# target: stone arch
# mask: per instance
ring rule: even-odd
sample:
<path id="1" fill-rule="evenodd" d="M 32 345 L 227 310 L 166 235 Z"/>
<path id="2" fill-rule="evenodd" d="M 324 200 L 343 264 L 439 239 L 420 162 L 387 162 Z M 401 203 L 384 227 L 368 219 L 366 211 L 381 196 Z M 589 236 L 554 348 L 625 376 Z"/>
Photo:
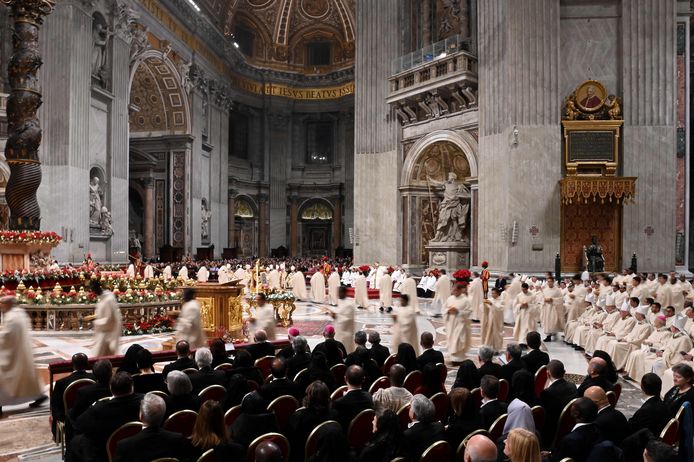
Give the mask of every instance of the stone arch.
<path id="1" fill-rule="evenodd" d="M 410 185 L 417 172 L 416 169 L 420 166 L 423 156 L 427 154 L 431 147 L 438 143 L 449 143 L 459 149 L 464 155 L 469 167 L 469 178 L 476 178 L 478 174 L 478 165 L 477 161 L 478 145 L 476 140 L 468 132 L 457 132 L 445 130 L 437 130 L 423 137 L 413 145 L 404 163 L 401 175 L 401 185 Z"/>
<path id="2" fill-rule="evenodd" d="M 239 195 L 235 197 L 235 216 L 239 218 L 243 218 L 254 219 L 258 217 L 258 206 L 255 202 L 250 196 L 244 195 Z M 246 206 L 250 211 L 250 215 L 246 213 L 242 212 Z"/>
<path id="3" fill-rule="evenodd" d="M 138 57 L 132 66 L 130 81 L 129 102 L 132 108 L 129 119 L 130 133 L 187 134 L 191 133 L 190 111 L 189 102 L 186 91 L 181 86 L 182 78 L 174 63 L 159 50 L 148 50 Z"/>
<path id="4" fill-rule="evenodd" d="M 326 199 L 314 197 L 305 200 L 300 204 L 299 209 L 299 220 L 305 220 L 310 218 L 304 218 L 304 213 L 310 208 L 317 204 L 323 206 L 327 209 L 329 209 L 330 215 L 329 217 L 321 218 L 315 218 L 319 220 L 332 221 L 334 218 L 334 207 L 332 203 Z"/>

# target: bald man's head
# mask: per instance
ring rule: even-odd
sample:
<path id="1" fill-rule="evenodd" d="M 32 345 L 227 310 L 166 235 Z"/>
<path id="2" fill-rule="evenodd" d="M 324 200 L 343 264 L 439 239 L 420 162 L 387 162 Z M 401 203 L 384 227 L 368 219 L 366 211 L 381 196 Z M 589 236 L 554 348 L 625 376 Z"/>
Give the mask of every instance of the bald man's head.
<path id="1" fill-rule="evenodd" d="M 262 329 L 257 329 L 259 330 L 256 330 L 254 335 L 256 343 L 257 342 L 263 342 L 267 341 L 267 335 L 266 331 Z"/>
<path id="2" fill-rule="evenodd" d="M 610 404 L 606 393 L 601 387 L 597 386 L 592 386 L 585 391 L 584 396 L 588 398 L 595 403 L 599 410 L 605 406 Z"/>
<path id="3" fill-rule="evenodd" d="M 607 363 L 603 358 L 595 357 L 590 360 L 588 367 L 588 373 L 591 377 L 595 377 L 603 375 L 607 368 Z"/>
<path id="4" fill-rule="evenodd" d="M 281 462 L 283 459 L 283 455 L 281 450 L 279 446 L 275 443 L 271 441 L 263 441 L 256 447 L 255 454 L 255 461 L 260 462 Z"/>
<path id="5" fill-rule="evenodd" d="M 464 462 L 493 462 L 497 460 L 497 447 L 489 438 L 483 435 L 475 435 L 469 439 L 465 449 L 464 458 Z"/>

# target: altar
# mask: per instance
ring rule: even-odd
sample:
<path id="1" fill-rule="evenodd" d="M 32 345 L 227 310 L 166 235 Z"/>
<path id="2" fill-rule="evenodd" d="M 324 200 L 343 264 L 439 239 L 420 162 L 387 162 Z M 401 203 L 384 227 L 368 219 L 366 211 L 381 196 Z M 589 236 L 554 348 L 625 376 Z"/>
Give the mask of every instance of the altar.
<path id="1" fill-rule="evenodd" d="M 214 338 L 219 330 L 223 329 L 229 332 L 232 338 L 243 338 L 243 321 L 242 317 L 243 309 L 243 298 L 241 294 L 243 286 L 236 284 L 233 282 L 227 284 L 209 283 L 205 283 L 197 282 L 195 286 L 196 292 L 196 297 L 201 306 L 201 321 L 208 338 Z"/>

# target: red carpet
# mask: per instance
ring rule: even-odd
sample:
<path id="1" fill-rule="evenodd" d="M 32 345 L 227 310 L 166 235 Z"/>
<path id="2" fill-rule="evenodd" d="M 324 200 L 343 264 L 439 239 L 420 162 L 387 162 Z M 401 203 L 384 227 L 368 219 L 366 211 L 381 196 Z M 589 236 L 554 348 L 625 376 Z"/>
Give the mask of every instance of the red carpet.
<path id="1" fill-rule="evenodd" d="M 379 290 L 375 289 L 367 289 L 369 299 L 379 299 Z M 354 288 L 348 286 L 347 291 L 347 296 L 353 298 L 354 296 Z M 400 294 L 395 292 L 392 293 L 394 294 L 392 294 L 394 298 L 398 298 Z"/>

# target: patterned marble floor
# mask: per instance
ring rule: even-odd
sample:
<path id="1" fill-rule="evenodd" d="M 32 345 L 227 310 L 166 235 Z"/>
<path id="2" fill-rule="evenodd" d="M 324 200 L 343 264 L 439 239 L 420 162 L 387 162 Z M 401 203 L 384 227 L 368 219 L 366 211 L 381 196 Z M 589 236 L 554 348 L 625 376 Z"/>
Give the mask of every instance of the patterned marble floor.
<path id="1" fill-rule="evenodd" d="M 60 460 L 59 450 L 52 446 L 48 426 L 48 409 L 46 405 L 39 409 L 30 409 L 25 405 L 4 407 L 5 415 L 0 421 L 0 462 L 8 460 L 37 460 L 49 462 Z M 76 352 L 89 353 L 93 340 L 90 332 L 34 332 L 34 355 L 37 367 L 47 382 L 47 365 L 55 360 L 68 359 Z M 295 323 L 312 347 L 321 341 L 323 328 L 332 321 L 328 313 L 330 305 L 308 302 L 298 302 L 293 317 Z M 392 319 L 389 315 L 379 312 L 377 301 L 373 301 L 367 310 L 358 310 L 356 317 L 357 329 L 378 331 L 381 335 L 382 343 L 390 348 Z M 551 358 L 561 360 L 569 374 L 585 375 L 587 363 L 582 353 L 577 352 L 560 341 L 545 344 Z M 417 319 L 418 332 L 430 331 L 435 333 L 436 347 L 446 354 L 446 334 L 443 328 L 443 320 L 437 317 L 428 300 L 419 299 L 421 314 Z M 622 381 L 623 390 L 618 407 L 628 417 L 641 406 L 644 399 L 636 383 Z M 121 338 L 120 349 L 123 353 L 130 345 L 137 343 L 153 351 L 161 350 L 162 341 L 172 338 L 170 334 L 159 334 L 125 337 Z M 472 347 L 468 354 L 469 359 L 477 360 L 477 351 L 480 341 L 479 323 L 472 326 Z M 447 382 L 448 389 L 452 385 L 457 369 L 450 367 Z M 505 327 L 505 343 L 512 340 L 512 327 Z M 31 438 L 26 438 L 26 428 L 39 428 Z M 286 329 L 278 328 L 278 337 L 286 336 Z"/>

